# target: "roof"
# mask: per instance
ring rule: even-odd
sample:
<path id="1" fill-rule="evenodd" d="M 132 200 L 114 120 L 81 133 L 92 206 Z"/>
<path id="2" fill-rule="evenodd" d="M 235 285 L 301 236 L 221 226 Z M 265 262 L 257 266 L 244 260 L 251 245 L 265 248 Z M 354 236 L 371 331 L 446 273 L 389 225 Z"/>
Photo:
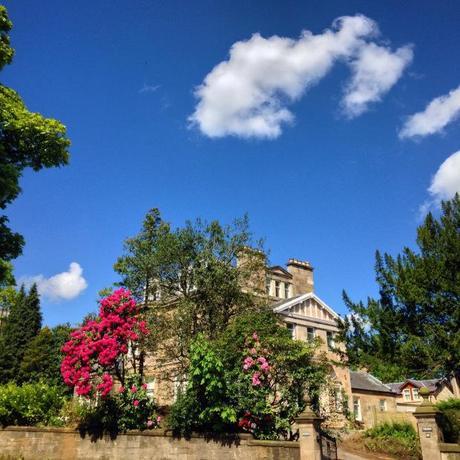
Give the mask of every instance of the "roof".
<path id="1" fill-rule="evenodd" d="M 308 299 L 313 299 L 323 308 L 330 313 L 332 317 L 338 320 L 340 319 L 339 315 L 313 292 L 303 294 L 293 297 L 279 301 L 271 305 L 275 313 L 280 313 L 291 308 L 291 307 Z"/>
<path id="2" fill-rule="evenodd" d="M 275 266 L 272 266 L 268 268 L 268 271 L 272 272 L 280 272 L 284 275 L 292 279 L 293 275 L 283 267 L 278 265 Z"/>
<path id="3" fill-rule="evenodd" d="M 350 371 L 351 386 L 352 390 L 357 390 L 370 391 L 382 393 L 386 393 L 395 394 L 389 386 L 382 383 L 382 382 L 372 375 L 364 372 Z"/>
<path id="4" fill-rule="evenodd" d="M 407 384 L 411 384 L 417 388 L 421 388 L 423 387 L 428 388 L 429 392 L 434 392 L 437 388 L 442 379 L 428 379 L 424 380 L 406 379 L 405 381 L 401 382 L 390 383 L 386 384 L 388 386 L 396 393 L 400 394 L 402 390 Z"/>

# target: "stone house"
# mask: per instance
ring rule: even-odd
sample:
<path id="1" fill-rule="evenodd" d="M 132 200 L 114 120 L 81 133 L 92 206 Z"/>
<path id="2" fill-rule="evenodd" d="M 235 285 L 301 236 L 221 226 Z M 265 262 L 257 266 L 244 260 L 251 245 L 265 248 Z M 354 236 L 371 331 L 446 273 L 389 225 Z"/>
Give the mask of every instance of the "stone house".
<path id="1" fill-rule="evenodd" d="M 434 403 L 451 398 L 460 398 L 460 393 L 458 377 L 453 375 L 449 378 L 420 380 L 412 379 L 407 379 L 402 382 L 391 383 L 387 384 L 396 395 L 397 410 L 400 412 L 406 412 L 413 413 L 420 404 L 422 400 L 419 394 L 420 388 L 427 388 L 429 391 L 429 401 Z"/>
<path id="2" fill-rule="evenodd" d="M 289 259 L 285 267 L 279 266 L 267 266 L 265 262 L 265 254 L 245 247 L 237 262 L 239 266 L 250 262 L 250 258 L 255 255 L 260 256 L 263 263 L 256 264 L 257 270 L 252 271 L 243 287 L 244 291 L 253 293 L 260 298 L 261 302 L 267 303 L 291 332 L 293 338 L 299 340 L 312 341 L 319 338 L 321 343 L 320 350 L 331 360 L 330 377 L 332 392 L 325 398 L 324 405 L 339 415 L 351 410 L 351 395 L 350 376 L 348 367 L 339 364 L 341 358 L 334 350 L 340 349 L 340 344 L 335 343 L 335 337 L 338 331 L 339 315 L 314 292 L 313 268 L 309 262 L 302 261 L 295 259 Z M 170 369 L 174 369 L 174 363 L 157 369 L 154 373 L 148 371 L 150 363 L 146 362 L 146 379 L 149 390 L 154 394 L 159 404 L 163 406 L 168 406 L 174 401 L 180 389 L 186 385 L 186 380 L 175 377 L 164 379 Z M 343 415 L 338 417 L 343 422 Z"/>
<path id="3" fill-rule="evenodd" d="M 373 426 L 380 421 L 387 415 L 394 414 L 397 409 L 396 401 L 397 396 L 390 386 L 383 383 L 371 374 L 364 372 L 350 371 L 353 412 L 354 419 L 363 425 L 367 428 Z"/>

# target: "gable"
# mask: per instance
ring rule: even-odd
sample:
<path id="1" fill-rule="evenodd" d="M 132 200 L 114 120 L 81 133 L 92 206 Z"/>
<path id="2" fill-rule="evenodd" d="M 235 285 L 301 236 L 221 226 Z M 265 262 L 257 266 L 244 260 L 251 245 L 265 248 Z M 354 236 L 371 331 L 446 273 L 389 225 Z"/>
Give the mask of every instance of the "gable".
<path id="1" fill-rule="evenodd" d="M 304 294 L 277 304 L 276 305 L 273 310 L 276 313 L 290 314 L 307 319 L 311 319 L 336 323 L 339 318 L 338 314 L 329 307 L 329 306 L 313 293 L 307 293 L 309 294 Z"/>
<path id="2" fill-rule="evenodd" d="M 273 266 L 268 269 L 270 274 L 275 275 L 281 276 L 283 277 L 292 278 L 292 274 L 287 271 L 287 270 L 280 266 Z"/>

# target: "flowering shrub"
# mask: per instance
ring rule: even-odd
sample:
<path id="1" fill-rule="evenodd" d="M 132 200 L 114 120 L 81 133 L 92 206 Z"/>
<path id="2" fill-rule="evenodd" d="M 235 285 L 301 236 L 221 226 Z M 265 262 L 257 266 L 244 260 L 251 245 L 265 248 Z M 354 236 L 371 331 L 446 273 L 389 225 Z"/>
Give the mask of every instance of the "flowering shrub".
<path id="1" fill-rule="evenodd" d="M 115 397 L 119 410 L 120 415 L 118 419 L 118 429 L 122 431 L 133 429 L 138 429 L 142 430 L 155 428 L 161 423 L 161 417 L 156 415 L 156 408 L 154 402 L 147 394 L 147 388 L 146 384 L 141 384 L 139 376 L 129 376 L 126 380 L 126 385 L 119 388 Z"/>
<path id="2" fill-rule="evenodd" d="M 61 373 L 65 383 L 70 387 L 74 387 L 77 394 L 84 397 L 99 396 L 106 397 L 112 389 L 114 382 L 113 377 L 116 376 L 120 382 L 124 384 L 129 349 L 132 351 L 130 365 L 135 371 L 137 367 L 135 351 L 141 337 L 147 335 L 149 332 L 144 321 L 139 319 L 139 309 L 129 290 L 121 288 L 101 301 L 98 318 L 88 320 L 83 326 L 71 333 L 71 338 L 63 347 L 64 358 L 61 365 Z"/>

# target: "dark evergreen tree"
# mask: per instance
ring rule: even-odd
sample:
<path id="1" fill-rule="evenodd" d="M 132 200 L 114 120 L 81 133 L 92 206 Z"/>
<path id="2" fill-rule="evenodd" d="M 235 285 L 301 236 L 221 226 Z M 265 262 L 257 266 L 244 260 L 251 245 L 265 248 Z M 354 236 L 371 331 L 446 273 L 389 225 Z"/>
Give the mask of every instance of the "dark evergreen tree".
<path id="1" fill-rule="evenodd" d="M 344 292 L 344 300 L 352 314 L 343 323 L 342 338 L 346 344 L 350 365 L 357 367 L 364 367 L 384 381 L 397 380 L 408 377 L 437 377 L 459 372 L 460 368 L 460 198 L 458 193 L 453 199 L 442 203 L 442 213 L 438 220 L 430 212 L 417 231 L 417 252 L 407 247 L 396 257 L 376 252 L 376 280 L 379 286 L 379 298 L 354 304 Z"/>
<path id="2" fill-rule="evenodd" d="M 53 328 L 44 327 L 37 336 L 30 341 L 25 351 L 22 362 L 20 366 L 19 379 L 22 382 L 34 382 L 42 380 L 50 384 L 64 386 L 60 371 L 60 365 L 63 357 L 61 349 L 64 344 L 69 338 L 72 329 L 68 323 L 63 325 L 59 325 Z"/>
<path id="3" fill-rule="evenodd" d="M 24 286 L 21 287 L 16 300 L 10 310 L 0 338 L 0 382 L 4 382 L 12 380 L 18 380 L 20 367 L 25 351 L 29 343 L 39 332 L 41 328 L 41 317 L 39 297 L 36 284 L 34 284 L 27 295 Z"/>

